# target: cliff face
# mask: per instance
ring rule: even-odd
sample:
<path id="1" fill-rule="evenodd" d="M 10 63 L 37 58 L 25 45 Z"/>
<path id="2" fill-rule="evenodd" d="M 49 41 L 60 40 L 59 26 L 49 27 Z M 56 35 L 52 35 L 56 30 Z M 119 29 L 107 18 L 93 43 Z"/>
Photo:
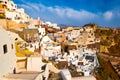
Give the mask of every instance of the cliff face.
<path id="1" fill-rule="evenodd" d="M 90 27 L 91 29 L 92 27 L 95 33 L 95 37 L 97 38 L 97 36 L 100 40 L 100 46 L 99 48 L 100 50 L 99 49 L 100 53 L 104 53 L 109 55 L 114 56 L 120 57 L 120 28 L 100 28 L 98 25 L 94 24 L 87 24 L 82 27 L 84 28 L 89 28 Z M 90 47 L 91 47 L 91 45 L 87 45 Z"/>
<path id="2" fill-rule="evenodd" d="M 105 53 L 109 55 L 116 56 L 120 56 L 120 29 L 118 28 L 119 29 L 109 28 L 99 28 L 95 31 L 98 36 L 99 34 L 100 40 L 100 52 Z"/>

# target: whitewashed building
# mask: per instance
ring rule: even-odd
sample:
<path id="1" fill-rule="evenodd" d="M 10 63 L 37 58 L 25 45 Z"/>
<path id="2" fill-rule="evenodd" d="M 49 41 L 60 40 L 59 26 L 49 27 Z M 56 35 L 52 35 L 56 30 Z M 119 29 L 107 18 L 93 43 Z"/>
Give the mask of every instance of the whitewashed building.
<path id="1" fill-rule="evenodd" d="M 41 28 L 41 25 L 38 29 L 39 38 L 40 40 L 44 37 L 42 36 L 45 36 L 46 32 L 45 34 L 45 28 Z"/>
<path id="2" fill-rule="evenodd" d="M 99 65 L 97 57 L 95 53 L 91 51 L 85 49 L 81 49 L 79 50 L 71 50 L 69 51 L 70 55 L 68 57 L 68 62 L 74 65 L 75 65 L 77 72 L 83 72 L 84 74 L 84 76 L 88 76 L 92 75 L 92 74 L 94 70 L 95 69 L 97 69 L 95 68 L 99 66 Z"/>
<path id="3" fill-rule="evenodd" d="M 15 18 L 15 21 L 24 23 L 28 23 L 30 19 L 30 16 L 27 14 L 25 12 L 23 8 L 20 8 L 16 10 L 16 14 L 17 14 Z"/>
<path id="4" fill-rule="evenodd" d="M 59 73 L 61 71 L 59 70 L 55 67 L 51 64 L 53 63 L 46 63 L 42 62 L 42 57 L 28 57 L 27 60 L 27 71 L 33 71 L 42 72 L 38 75 L 42 75 L 38 77 L 40 77 L 40 79 L 34 79 L 37 80 L 48 80 L 48 79 L 50 72 L 51 71 L 55 73 Z M 42 78 L 45 77 L 45 79 Z"/>
<path id="5" fill-rule="evenodd" d="M 41 54 L 46 57 L 53 57 L 58 55 L 61 54 L 61 46 L 54 42 L 47 36 L 46 36 L 42 39 L 41 44 Z"/>
<path id="6" fill-rule="evenodd" d="M 18 9 L 16 4 L 11 0 L 0 0 L 1 5 L 2 4 L 5 4 L 7 6 L 7 10 L 5 10 L 5 16 L 6 18 L 16 22 L 18 23 L 22 22 L 23 23 L 28 23 L 30 18 L 29 15 L 28 15 L 25 13 L 23 8 Z"/>
<path id="7" fill-rule="evenodd" d="M 49 27 L 55 28 L 56 29 L 60 29 L 60 28 L 56 23 L 46 22 L 41 24 L 46 25 Z"/>
<path id="8" fill-rule="evenodd" d="M 0 0 L 0 3 L 7 5 L 9 11 L 10 10 L 16 10 L 17 9 L 17 5 L 15 4 L 14 3 L 12 0 Z"/>
<path id="9" fill-rule="evenodd" d="M 67 40 L 71 40 L 74 41 L 80 37 L 84 36 L 82 35 L 83 29 L 84 28 L 79 28 L 77 29 L 73 29 L 69 31 L 65 32 L 66 36 L 67 36 Z"/>
<path id="10" fill-rule="evenodd" d="M 1 37 L 0 42 L 0 77 L 2 77 L 6 75 L 8 73 L 13 73 L 13 71 L 16 66 L 16 60 L 15 51 L 14 40 L 10 39 L 9 35 L 6 33 L 8 32 L 2 29 L 0 29 L 0 39 Z"/>

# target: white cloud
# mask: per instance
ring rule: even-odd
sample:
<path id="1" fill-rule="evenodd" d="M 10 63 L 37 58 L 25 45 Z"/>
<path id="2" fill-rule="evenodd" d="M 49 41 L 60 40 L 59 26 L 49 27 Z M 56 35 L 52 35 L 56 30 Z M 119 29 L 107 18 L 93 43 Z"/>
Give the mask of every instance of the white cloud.
<path id="1" fill-rule="evenodd" d="M 67 9 L 66 13 L 67 12 L 66 16 L 67 14 L 68 16 L 69 17 L 75 19 L 82 19 L 80 20 L 84 19 L 88 19 L 95 18 L 97 15 L 93 13 L 83 10 L 78 11 L 73 9 Z"/>
<path id="2" fill-rule="evenodd" d="M 75 10 L 71 8 L 63 8 L 58 6 L 54 7 L 51 7 L 45 6 L 41 4 L 34 4 L 26 2 L 26 4 L 23 4 L 19 5 L 19 6 L 29 10 L 30 9 L 35 10 L 33 11 L 37 10 L 39 12 L 43 11 L 41 12 L 45 11 L 43 12 L 50 12 L 54 14 L 52 15 L 56 14 L 60 17 L 65 18 L 78 19 L 82 19 L 80 20 L 85 19 L 91 19 L 96 17 L 97 15 L 93 13 L 89 12 L 85 10 Z M 38 15 L 39 17 L 39 14 Z"/>
<path id="3" fill-rule="evenodd" d="M 31 7 L 36 10 L 39 11 L 40 9 L 38 5 L 36 4 L 37 5 L 31 4 Z"/>
<path id="4" fill-rule="evenodd" d="M 45 7 L 50 11 L 56 13 L 58 16 L 62 17 L 66 18 L 64 17 L 76 19 L 82 19 L 80 20 L 84 19 L 88 19 L 95 18 L 97 15 L 87 11 L 83 10 L 81 10 L 77 11 L 79 10 L 75 10 L 71 8 L 63 8 L 56 6 L 58 7 L 52 8 L 54 7 L 47 7 L 49 8 Z"/>
<path id="5" fill-rule="evenodd" d="M 19 6 L 24 8 L 28 10 L 26 11 L 30 11 L 26 13 L 28 13 L 31 17 L 33 17 L 37 18 L 37 16 L 43 17 L 41 18 L 45 20 L 49 21 L 47 20 L 60 24 L 76 24 L 77 26 L 77 23 L 81 23 L 84 22 L 82 23 L 88 22 L 86 23 L 92 22 L 90 21 L 97 17 L 97 15 L 88 11 L 84 10 L 75 10 L 71 8 L 66 7 L 54 6 L 56 7 L 46 6 L 42 4 L 34 4 L 25 2 L 27 3 L 25 4 L 19 5 Z"/>
<path id="6" fill-rule="evenodd" d="M 30 6 L 22 4 L 18 5 L 22 8 L 29 9 L 30 11 L 31 7 Z"/>
<path id="7" fill-rule="evenodd" d="M 65 9 L 60 8 L 62 7 L 57 6 L 55 7 L 46 7 L 47 11 L 49 11 L 53 13 L 59 15 L 57 16 L 64 17 L 65 15 Z"/>
<path id="8" fill-rule="evenodd" d="M 103 14 L 103 15 L 106 20 L 111 20 L 113 16 L 113 13 L 110 11 L 108 11 Z"/>
<path id="9" fill-rule="evenodd" d="M 53 6 L 55 7 L 51 6 L 46 6 L 42 4 L 38 3 L 35 4 L 35 3 L 24 2 L 24 4 L 19 4 L 19 7 L 22 7 L 26 9 L 28 14 L 32 17 L 38 18 L 36 17 L 40 16 L 44 21 L 50 21 L 60 24 L 66 24 L 79 25 L 83 25 L 87 23 L 96 23 L 102 25 L 106 25 L 110 26 L 108 25 L 112 26 L 113 22 L 115 22 L 115 20 L 120 20 L 120 11 L 119 9 L 111 10 L 107 11 L 103 13 L 104 12 L 93 13 L 86 10 L 76 10 L 72 8 L 67 7 Z M 117 24 L 116 22 L 115 26 Z"/>

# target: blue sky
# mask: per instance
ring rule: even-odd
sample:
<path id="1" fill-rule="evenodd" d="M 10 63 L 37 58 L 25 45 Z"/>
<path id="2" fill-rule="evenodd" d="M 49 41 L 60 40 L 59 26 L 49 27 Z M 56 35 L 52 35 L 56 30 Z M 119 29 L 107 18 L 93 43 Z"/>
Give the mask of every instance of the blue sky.
<path id="1" fill-rule="evenodd" d="M 95 23 L 99 25 L 99 26 L 110 27 L 120 27 L 120 0 L 13 0 L 18 6 L 18 8 L 24 8 L 26 13 L 30 15 L 33 18 L 37 18 L 38 16 L 44 21 L 50 21 L 54 23 L 60 24 L 64 24 L 78 26 L 83 26 L 84 24 L 91 23 Z"/>

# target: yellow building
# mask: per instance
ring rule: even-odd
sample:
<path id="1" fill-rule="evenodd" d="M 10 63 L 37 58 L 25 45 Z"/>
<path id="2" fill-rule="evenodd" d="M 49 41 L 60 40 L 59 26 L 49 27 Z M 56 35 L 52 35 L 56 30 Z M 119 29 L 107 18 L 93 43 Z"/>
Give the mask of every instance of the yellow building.
<path id="1" fill-rule="evenodd" d="M 69 26 L 69 27 L 61 29 L 63 30 L 61 31 L 65 32 L 73 30 L 73 27 Z"/>
<path id="2" fill-rule="evenodd" d="M 60 43 L 65 41 L 66 39 L 66 35 L 63 33 L 58 33 L 60 32 L 56 33 L 55 32 L 54 36 L 57 42 L 61 42 Z"/>
<path id="3" fill-rule="evenodd" d="M 5 18 L 5 11 L 7 8 L 8 7 L 4 4 L 0 4 L 0 18 Z"/>

